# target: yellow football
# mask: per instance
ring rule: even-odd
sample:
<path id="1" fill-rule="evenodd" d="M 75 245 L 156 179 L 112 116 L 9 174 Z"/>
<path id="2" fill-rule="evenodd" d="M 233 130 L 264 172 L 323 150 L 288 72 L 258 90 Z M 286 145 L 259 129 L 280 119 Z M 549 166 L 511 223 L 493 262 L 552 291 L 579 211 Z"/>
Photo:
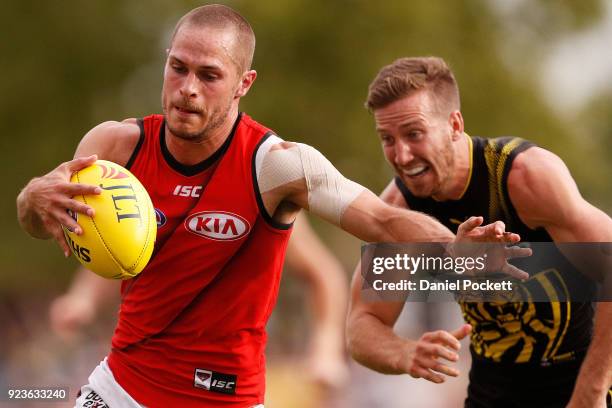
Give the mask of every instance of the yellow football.
<path id="1" fill-rule="evenodd" d="M 79 236 L 64 227 L 64 233 L 75 257 L 88 269 L 105 278 L 120 279 L 128 279 L 134 277 L 143 270 L 152 255 L 157 229 L 155 210 L 148 193 L 136 177 L 123 167 L 109 161 L 99 160 L 92 165 L 73 174 L 70 182 L 97 185 L 102 189 L 102 193 L 98 195 L 75 196 L 74 199 L 82 202 L 93 208 L 95 212 L 93 218 L 81 213 L 69 212 L 82 228 L 83 234 Z"/>

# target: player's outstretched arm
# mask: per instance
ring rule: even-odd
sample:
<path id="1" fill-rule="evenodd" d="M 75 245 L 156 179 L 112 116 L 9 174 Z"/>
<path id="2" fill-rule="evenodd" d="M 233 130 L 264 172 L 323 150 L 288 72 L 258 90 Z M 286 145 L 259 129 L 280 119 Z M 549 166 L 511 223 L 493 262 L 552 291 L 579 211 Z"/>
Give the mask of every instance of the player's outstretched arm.
<path id="1" fill-rule="evenodd" d="M 127 161 L 137 142 L 140 132 L 134 120 L 128 120 L 122 123 L 114 122 L 106 122 L 97 126 L 85 135 L 78 147 L 73 160 L 62 163 L 56 168 L 43 176 L 32 179 L 22 190 L 17 198 L 17 213 L 19 222 L 22 228 L 33 237 L 43 239 L 54 238 L 58 243 L 66 256 L 70 256 L 70 250 L 65 240 L 61 225 L 71 229 L 77 234 L 81 234 L 82 230 L 74 219 L 68 215 L 67 210 L 93 216 L 93 209 L 85 204 L 72 199 L 74 195 L 87 195 L 98 194 L 102 191 L 98 186 L 70 183 L 70 178 L 73 173 L 94 163 L 98 158 L 113 161 L 122 165 Z"/>
<path id="2" fill-rule="evenodd" d="M 257 180 L 264 205 L 268 213 L 277 221 L 284 222 L 292 221 L 301 207 L 341 228 L 366 242 L 452 242 L 456 236 L 447 228 L 432 217 L 421 213 L 388 205 L 370 191 L 345 177 L 319 152 L 310 146 L 298 143 L 280 142 L 269 147 L 267 152 L 259 152 L 256 162 Z M 504 227 L 502 223 L 482 227 L 478 224 L 467 227 L 465 234 L 461 234 L 461 240 L 467 242 L 515 242 L 518 237 L 514 234 L 504 234 Z"/>
<path id="3" fill-rule="evenodd" d="M 286 220 L 287 213 L 292 213 L 288 218 L 293 219 L 299 208 L 303 208 L 316 215 L 338 226 L 366 242 L 451 242 L 454 238 L 454 234 L 444 226 L 431 217 L 424 214 L 389 206 L 367 189 L 346 178 L 319 152 L 310 146 L 298 143 L 283 142 L 272 146 L 268 152 L 264 153 L 257 176 L 259 187 L 265 207 L 276 220 Z"/>
<path id="4" fill-rule="evenodd" d="M 368 190 L 364 190 L 356 199 L 349 204 L 340 221 L 340 227 L 366 242 L 452 242 L 456 236 L 447 228 L 432 217 L 422 213 L 390 206 L 385 203 L 378 197 Z"/>
<path id="5" fill-rule="evenodd" d="M 540 148 L 532 148 L 518 155 L 514 162 L 508 178 L 508 189 L 511 200 L 523 222 L 532 228 L 544 227 L 556 242 L 612 242 L 612 218 L 586 201 L 581 195 L 569 171 L 561 159 L 552 153 Z M 612 384 L 612 302 L 602 302 L 597 304 L 594 333 L 587 355 L 582 365 L 570 403 L 568 407 L 586 407 L 605 406 L 606 395 Z M 608 270 L 598 271 L 589 277 L 599 280 L 604 286 L 612 287 L 612 272 Z M 582 263 L 589 260 L 580 259 L 576 261 Z M 571 261 L 573 254 L 566 254 Z"/>

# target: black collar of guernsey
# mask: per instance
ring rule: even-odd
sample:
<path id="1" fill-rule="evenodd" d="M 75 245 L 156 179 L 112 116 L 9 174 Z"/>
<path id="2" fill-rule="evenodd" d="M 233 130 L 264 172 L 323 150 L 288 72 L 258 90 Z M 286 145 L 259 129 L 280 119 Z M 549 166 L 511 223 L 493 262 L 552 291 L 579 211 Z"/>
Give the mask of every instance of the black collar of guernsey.
<path id="1" fill-rule="evenodd" d="M 239 123 L 243 115 L 240 111 L 236 119 L 229 135 L 223 144 L 210 156 L 204 160 L 194 165 L 185 165 L 177 161 L 172 155 L 168 149 L 165 139 L 165 117 L 160 129 L 159 134 L 161 150 L 164 158 L 170 167 L 185 176 L 193 176 L 207 169 L 220 159 L 228 149 L 234 136 Z"/>

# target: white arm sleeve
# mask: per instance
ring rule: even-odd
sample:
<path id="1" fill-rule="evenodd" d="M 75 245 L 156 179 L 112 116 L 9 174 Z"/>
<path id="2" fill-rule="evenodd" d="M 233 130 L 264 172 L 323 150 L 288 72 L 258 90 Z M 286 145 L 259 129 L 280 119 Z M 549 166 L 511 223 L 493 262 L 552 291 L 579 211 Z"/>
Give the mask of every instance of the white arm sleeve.
<path id="1" fill-rule="evenodd" d="M 305 179 L 307 190 L 309 211 L 338 226 L 343 214 L 346 209 L 365 188 L 343 176 L 322 154 L 312 147 L 301 143 L 295 143 L 286 148 L 270 149 L 275 145 L 283 141 L 274 135 L 264 142 L 257 153 L 255 162 L 258 186 L 261 194 L 293 181 Z"/>

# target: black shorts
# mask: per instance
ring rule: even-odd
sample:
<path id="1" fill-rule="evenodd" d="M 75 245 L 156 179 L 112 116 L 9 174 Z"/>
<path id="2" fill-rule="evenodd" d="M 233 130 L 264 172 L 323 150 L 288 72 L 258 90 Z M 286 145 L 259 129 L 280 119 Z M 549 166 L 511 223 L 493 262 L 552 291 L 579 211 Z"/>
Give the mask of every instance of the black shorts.
<path id="1" fill-rule="evenodd" d="M 474 359 L 472 365 L 469 376 L 468 396 L 465 402 L 465 408 L 564 408 L 570 400 L 582 360 L 557 363 L 545 367 L 533 364 L 500 364 Z M 612 407 L 610 400 L 610 395 L 608 395 L 608 407 Z"/>

